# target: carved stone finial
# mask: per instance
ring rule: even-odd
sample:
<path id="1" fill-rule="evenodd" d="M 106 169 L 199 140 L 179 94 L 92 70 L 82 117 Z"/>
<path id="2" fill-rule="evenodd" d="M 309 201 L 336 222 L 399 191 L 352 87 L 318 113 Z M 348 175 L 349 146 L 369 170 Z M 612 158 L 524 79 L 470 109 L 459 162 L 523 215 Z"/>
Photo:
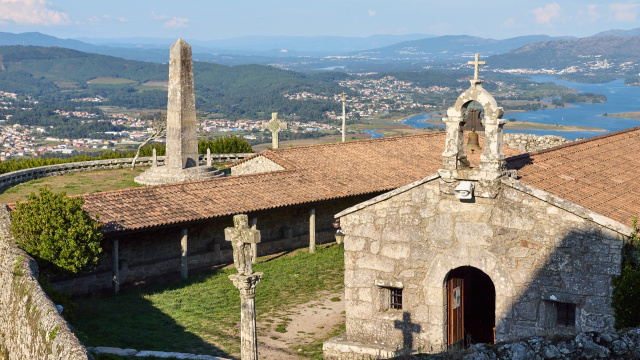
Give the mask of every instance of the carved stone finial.
<path id="1" fill-rule="evenodd" d="M 251 243 L 259 243 L 261 240 L 260 232 L 256 229 L 256 225 L 250 228 L 247 214 L 234 215 L 234 227 L 225 228 L 225 240 L 232 242 L 234 264 L 240 275 L 250 275 L 253 273 L 252 266 L 252 258 Z"/>
<path id="2" fill-rule="evenodd" d="M 475 55 L 475 60 L 473 61 L 468 61 L 469 66 L 470 65 L 474 65 L 474 80 L 479 80 L 479 66 L 482 65 L 486 65 L 486 61 L 479 61 L 479 55 L 477 52 Z"/>
<path id="3" fill-rule="evenodd" d="M 262 127 L 268 130 L 272 133 L 272 149 L 278 148 L 279 144 L 278 133 L 283 130 L 287 129 L 287 123 L 278 119 L 278 112 L 274 112 L 272 115 L 272 119 L 266 124 Z"/>

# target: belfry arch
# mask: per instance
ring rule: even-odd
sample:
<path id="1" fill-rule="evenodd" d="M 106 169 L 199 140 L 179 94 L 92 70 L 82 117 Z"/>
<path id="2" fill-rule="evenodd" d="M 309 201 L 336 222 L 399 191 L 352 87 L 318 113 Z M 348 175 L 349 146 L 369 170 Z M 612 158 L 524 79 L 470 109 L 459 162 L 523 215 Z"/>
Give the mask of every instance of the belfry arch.
<path id="1" fill-rule="evenodd" d="M 470 80 L 471 86 L 458 97 L 454 105 L 447 110 L 447 117 L 443 118 L 447 133 L 443 161 L 444 169 L 455 170 L 468 168 L 468 163 L 463 147 L 462 125 L 467 107 L 473 101 L 478 102 L 483 108 L 484 118 L 482 122 L 485 128 L 485 147 L 481 156 L 480 171 L 485 173 L 484 179 L 494 178 L 501 175 L 506 165 L 505 157 L 502 151 L 503 135 L 502 129 L 506 121 L 502 117 L 504 113 L 502 107 L 498 107 L 496 101 L 490 93 L 482 87 L 483 81 L 478 78 L 478 66 L 486 63 L 478 61 L 478 53 L 475 60 L 468 63 L 475 65 L 475 72 L 474 79 Z"/>

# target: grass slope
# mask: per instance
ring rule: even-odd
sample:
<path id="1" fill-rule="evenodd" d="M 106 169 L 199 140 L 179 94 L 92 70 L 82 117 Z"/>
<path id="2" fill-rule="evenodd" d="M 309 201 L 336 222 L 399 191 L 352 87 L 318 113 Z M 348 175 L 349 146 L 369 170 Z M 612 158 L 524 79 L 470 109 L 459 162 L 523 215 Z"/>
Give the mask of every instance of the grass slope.
<path id="1" fill-rule="evenodd" d="M 108 346 L 149 350 L 184 352 L 222 356 L 239 354 L 240 300 L 238 291 L 227 276 L 236 273 L 235 269 L 215 269 L 209 273 L 193 276 L 187 281 L 172 281 L 123 291 L 118 295 L 105 295 L 97 297 L 76 299 L 78 307 L 73 325 L 87 346 Z M 305 249 L 289 254 L 283 254 L 271 259 L 263 258 L 253 267 L 256 272 L 264 272 L 264 276 L 256 291 L 256 308 L 259 322 L 263 322 L 276 329 L 286 329 L 288 322 L 286 315 L 275 314 L 317 298 L 320 294 L 343 291 L 344 256 L 342 248 L 336 245 L 318 247 L 316 254 L 309 254 Z M 319 345 L 306 349 L 316 357 Z M 324 340 L 318 339 L 319 344 Z"/>

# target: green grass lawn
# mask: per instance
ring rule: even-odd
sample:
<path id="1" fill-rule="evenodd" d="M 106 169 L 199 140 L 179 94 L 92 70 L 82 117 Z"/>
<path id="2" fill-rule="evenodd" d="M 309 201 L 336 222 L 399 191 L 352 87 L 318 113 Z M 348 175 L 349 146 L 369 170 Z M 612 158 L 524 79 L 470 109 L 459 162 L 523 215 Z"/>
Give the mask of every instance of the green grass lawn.
<path id="1" fill-rule="evenodd" d="M 38 193 L 38 189 L 44 186 L 50 186 L 54 193 L 65 192 L 68 196 L 130 188 L 144 186 L 134 182 L 135 177 L 147 169 L 142 167 L 138 167 L 134 170 L 129 168 L 117 169 L 98 170 L 83 172 L 70 173 L 65 175 L 45 177 L 33 180 L 11 187 L 0 194 L 0 203 L 13 203 L 19 200 L 21 201 L 26 200 L 31 192 Z"/>
<path id="2" fill-rule="evenodd" d="M 126 290 L 117 295 L 104 295 L 95 297 L 75 299 L 78 305 L 73 325 L 87 346 L 104 346 L 174 352 L 182 352 L 220 356 L 239 354 L 240 302 L 239 293 L 227 276 L 238 272 L 234 269 L 219 269 L 208 273 L 193 276 L 187 281 L 172 281 Z M 259 321 L 272 327 L 285 329 L 288 323 L 286 315 L 279 315 L 274 312 L 286 313 L 287 309 L 306 303 L 324 293 L 342 291 L 344 266 L 343 249 L 335 244 L 319 246 L 315 254 L 309 254 L 306 250 L 299 250 L 291 254 L 286 253 L 274 258 L 259 258 L 260 262 L 254 266 L 254 271 L 265 273 L 256 291 L 256 309 Z M 317 358 L 317 345 L 308 349 Z M 319 345 L 326 339 L 318 339 Z"/>
<path id="3" fill-rule="evenodd" d="M 87 83 L 90 84 L 103 84 L 114 85 L 125 84 L 136 83 L 136 81 L 124 78 L 104 77 L 100 77 L 88 81 Z"/>

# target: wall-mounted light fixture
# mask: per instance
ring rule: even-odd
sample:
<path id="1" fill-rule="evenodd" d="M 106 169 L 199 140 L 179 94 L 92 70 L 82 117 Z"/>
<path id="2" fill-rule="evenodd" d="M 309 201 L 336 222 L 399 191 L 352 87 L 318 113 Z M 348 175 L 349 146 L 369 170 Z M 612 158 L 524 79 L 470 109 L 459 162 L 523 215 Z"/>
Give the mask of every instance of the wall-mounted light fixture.
<path id="1" fill-rule="evenodd" d="M 455 188 L 455 194 L 458 199 L 465 200 L 473 199 L 473 195 L 474 185 L 472 182 L 468 181 L 461 181 L 459 185 Z"/>

